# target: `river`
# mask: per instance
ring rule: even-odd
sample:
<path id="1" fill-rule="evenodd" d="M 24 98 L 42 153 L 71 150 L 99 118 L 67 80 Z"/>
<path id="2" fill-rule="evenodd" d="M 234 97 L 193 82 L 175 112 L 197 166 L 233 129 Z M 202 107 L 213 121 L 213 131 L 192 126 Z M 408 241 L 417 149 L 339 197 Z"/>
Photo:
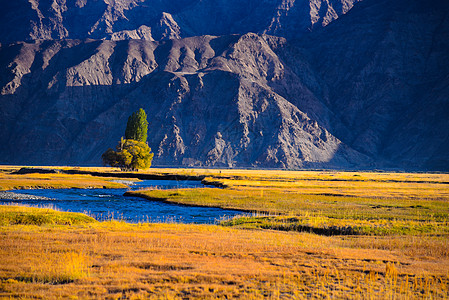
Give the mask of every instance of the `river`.
<path id="1" fill-rule="evenodd" d="M 37 196 L 40 199 L 0 199 L 0 204 L 21 204 L 38 207 L 50 207 L 60 211 L 84 213 L 100 221 L 109 220 L 122 220 L 130 223 L 149 222 L 166 222 L 183 223 L 212 224 L 223 218 L 229 218 L 242 213 L 238 211 L 217 208 L 195 207 L 172 204 L 159 201 L 152 201 L 136 197 L 126 197 L 122 195 L 129 189 L 38 189 L 36 190 L 13 190 L 14 193 Z M 131 190 L 136 190 L 151 187 L 162 189 L 187 188 L 194 188 L 205 187 L 198 181 L 144 180 L 131 185 Z M 44 197 L 50 199 L 42 199 Z"/>

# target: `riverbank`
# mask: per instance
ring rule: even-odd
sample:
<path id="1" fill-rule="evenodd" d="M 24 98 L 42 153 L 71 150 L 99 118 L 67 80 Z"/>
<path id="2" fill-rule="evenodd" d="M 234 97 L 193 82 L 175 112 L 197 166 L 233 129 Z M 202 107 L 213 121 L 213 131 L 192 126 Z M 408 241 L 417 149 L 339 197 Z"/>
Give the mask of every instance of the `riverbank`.
<path id="1" fill-rule="evenodd" d="M 0 190 L 14 182 L 16 188 L 47 187 L 51 188 L 78 187 L 125 187 L 129 180 L 140 178 L 165 178 L 201 179 L 203 183 L 223 187 L 219 189 L 201 188 L 166 190 L 154 188 L 136 191 L 129 191 L 124 195 L 144 198 L 149 200 L 188 206 L 221 208 L 253 213 L 257 216 L 238 218 L 221 223 L 224 225 L 245 228 L 303 231 L 325 234 L 370 234 L 379 235 L 402 234 L 422 234 L 445 235 L 449 233 L 449 174 L 361 172 L 310 171 L 232 170 L 170 169 L 151 169 L 144 172 L 124 172 L 111 168 L 53 168 L 17 168 L 0 176 Z M 102 174 L 109 177 L 92 176 Z"/>
<path id="2" fill-rule="evenodd" d="M 257 214 L 251 217 L 243 216 L 221 224 L 241 228 L 250 228 L 313 232 L 331 235 L 341 234 L 378 235 L 407 234 L 418 235 L 449 235 L 449 174 L 431 174 L 340 172 L 323 171 L 317 172 L 306 171 L 302 172 L 240 171 L 232 176 L 228 170 L 228 174 L 211 175 L 202 181 L 213 181 L 226 188 L 216 189 L 207 188 L 195 189 L 182 189 L 175 191 L 154 190 L 130 191 L 125 194 L 157 201 L 194 206 L 211 207 L 239 210 Z"/>

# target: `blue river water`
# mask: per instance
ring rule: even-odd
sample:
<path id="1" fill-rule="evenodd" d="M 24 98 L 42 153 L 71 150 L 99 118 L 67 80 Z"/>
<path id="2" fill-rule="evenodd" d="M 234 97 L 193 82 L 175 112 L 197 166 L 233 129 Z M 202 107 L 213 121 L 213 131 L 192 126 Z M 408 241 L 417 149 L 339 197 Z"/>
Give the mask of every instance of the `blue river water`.
<path id="1" fill-rule="evenodd" d="M 238 211 L 215 208 L 197 207 L 185 206 L 166 203 L 158 201 L 152 201 L 136 197 L 126 197 L 122 195 L 129 189 L 37 189 L 35 190 L 13 190 L 14 193 L 26 194 L 43 197 L 51 198 L 53 200 L 22 200 L 0 199 L 0 204 L 11 204 L 16 203 L 39 207 L 50 207 L 61 211 L 86 213 L 88 215 L 100 221 L 107 220 L 122 220 L 130 223 L 149 222 L 164 222 L 183 223 L 212 224 L 224 218 L 229 218 L 243 213 Z M 201 182 L 195 181 L 181 181 L 183 182 L 164 180 L 145 180 L 130 186 L 132 190 L 136 190 L 151 187 L 162 189 L 187 188 L 195 188 L 204 187 Z"/>

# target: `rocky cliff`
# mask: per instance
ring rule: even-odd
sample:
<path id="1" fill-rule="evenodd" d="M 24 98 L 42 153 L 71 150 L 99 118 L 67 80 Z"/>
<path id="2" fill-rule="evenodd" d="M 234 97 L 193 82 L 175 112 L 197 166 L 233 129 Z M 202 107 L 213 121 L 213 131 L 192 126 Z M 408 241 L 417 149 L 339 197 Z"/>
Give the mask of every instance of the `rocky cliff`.
<path id="1" fill-rule="evenodd" d="M 30 1 L 30 10 L 14 20 L 11 13 L 27 3 L 8 2 L 1 19 L 10 29 L 4 26 L 0 36 L 3 42 L 18 37 L 27 41 L 2 44 L 0 50 L 0 119 L 0 163 L 53 164 L 98 164 L 102 153 L 123 135 L 127 117 L 140 106 L 147 111 L 150 124 L 149 143 L 155 153 L 155 165 L 298 168 L 366 168 L 449 169 L 449 30 L 448 5 L 444 2 L 365 0 L 354 5 L 355 1 L 243 1 L 224 0 L 198 1 L 152 1 L 150 8 L 147 1 L 78 1 L 55 1 L 45 7 L 44 1 Z M 12 29 L 21 17 L 29 20 L 30 27 L 22 26 Z M 75 22 L 81 15 L 86 22 Z"/>

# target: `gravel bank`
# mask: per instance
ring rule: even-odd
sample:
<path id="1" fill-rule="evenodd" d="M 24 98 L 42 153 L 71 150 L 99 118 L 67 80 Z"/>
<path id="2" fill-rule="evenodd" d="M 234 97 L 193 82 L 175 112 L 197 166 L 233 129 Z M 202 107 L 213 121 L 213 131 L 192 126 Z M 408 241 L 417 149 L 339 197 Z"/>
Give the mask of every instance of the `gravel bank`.
<path id="1" fill-rule="evenodd" d="M 40 196 L 30 195 L 26 194 L 22 194 L 6 191 L 0 191 L 0 199 L 5 200 L 56 200 L 51 198 Z"/>

